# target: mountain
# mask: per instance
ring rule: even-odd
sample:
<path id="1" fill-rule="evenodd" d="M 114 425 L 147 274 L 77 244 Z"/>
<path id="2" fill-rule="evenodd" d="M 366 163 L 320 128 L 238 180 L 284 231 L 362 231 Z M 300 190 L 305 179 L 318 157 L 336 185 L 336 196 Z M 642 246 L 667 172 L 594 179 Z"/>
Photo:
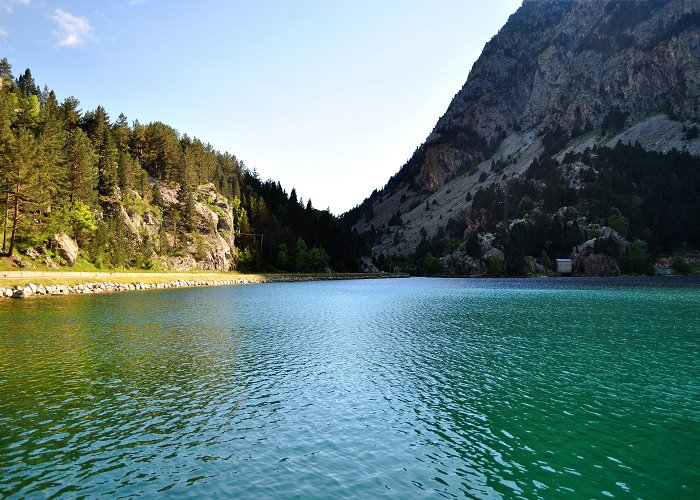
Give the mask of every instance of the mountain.
<path id="1" fill-rule="evenodd" d="M 698 172 L 694 169 L 700 152 L 697 123 L 700 117 L 700 3 L 684 0 L 629 1 L 625 0 L 526 0 L 487 44 L 465 83 L 421 146 L 390 181 L 344 217 L 368 241 L 379 267 L 397 263 L 421 273 L 440 272 L 469 275 L 537 273 L 552 269 L 553 258 L 575 257 L 578 273 L 596 273 L 649 270 L 648 260 L 700 245 L 698 226 L 687 214 L 700 214 L 697 201 L 678 206 L 672 202 L 682 196 L 698 199 Z M 644 267 L 629 265 L 632 244 L 644 256 Z M 618 180 L 630 183 L 601 195 L 602 184 Z M 666 221 L 680 218 L 677 230 L 661 239 Z M 647 170 L 619 163 L 632 157 Z M 661 191 L 669 197 L 666 209 L 659 198 Z M 524 248 L 514 242 L 519 238 L 527 242 Z M 668 174 L 658 180 L 658 169 Z M 604 238 L 619 244 L 600 243 Z"/>
<path id="2" fill-rule="evenodd" d="M 359 270 L 366 247 L 347 225 L 328 212 L 314 209 L 310 199 L 304 204 L 293 189 L 288 194 L 277 181 L 265 181 L 232 154 L 222 152 L 163 123 L 129 123 L 123 114 L 113 121 L 101 105 L 93 111 L 81 112 L 79 101 L 72 96 L 59 103 L 54 92 L 36 85 L 29 69 L 15 79 L 8 59 L 0 59 L 0 212 L 2 216 L 2 241 L 0 245 L 0 267 L 35 267 L 41 269 L 67 266 L 82 270 L 126 268 L 170 269 L 323 271 L 330 268 L 339 271 Z"/>

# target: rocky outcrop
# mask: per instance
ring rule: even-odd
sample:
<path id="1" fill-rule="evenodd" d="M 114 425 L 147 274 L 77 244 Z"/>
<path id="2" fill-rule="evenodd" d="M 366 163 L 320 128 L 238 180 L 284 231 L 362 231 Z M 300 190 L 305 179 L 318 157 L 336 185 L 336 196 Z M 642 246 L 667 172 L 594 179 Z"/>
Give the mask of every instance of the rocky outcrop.
<path id="1" fill-rule="evenodd" d="M 487 269 L 484 263 L 481 259 L 474 258 L 464 251 L 458 250 L 440 259 L 445 273 L 454 276 L 465 276 L 474 277 L 485 276 Z"/>
<path id="2" fill-rule="evenodd" d="M 130 190 L 126 193 L 129 197 L 115 208 L 122 223 L 131 236 L 133 240 L 152 249 L 162 247 L 161 238 L 166 238 L 168 246 L 182 248 L 178 255 L 158 255 L 153 251 L 149 257 L 152 261 L 158 261 L 162 268 L 172 270 L 219 270 L 228 271 L 234 269 L 233 232 L 234 223 L 229 202 L 225 197 L 218 193 L 212 183 L 199 186 L 193 192 L 194 219 L 187 223 L 193 229 L 186 239 L 176 239 L 177 225 L 183 223 L 171 218 L 179 205 L 178 190 L 175 186 L 162 182 L 157 182 L 155 188 L 159 189 L 163 200 L 163 208 L 156 208 L 147 203 L 136 191 Z"/>
<path id="3" fill-rule="evenodd" d="M 65 233 L 58 233 L 53 236 L 53 241 L 56 250 L 61 258 L 66 262 L 68 266 L 72 266 L 75 264 L 79 250 L 77 243 Z"/>
<path id="4" fill-rule="evenodd" d="M 370 273 L 379 273 L 380 271 L 379 270 L 374 263 L 369 257 L 365 256 L 361 258 L 361 272 Z"/>
<path id="5" fill-rule="evenodd" d="M 352 224 L 359 233 L 372 233 L 374 255 L 412 254 L 420 241 L 423 230 L 430 239 L 449 220 L 467 220 L 471 199 L 477 191 L 525 174 L 535 158 L 547 151 L 561 160 L 568 151 L 580 152 L 618 143 L 638 143 L 648 151 L 668 151 L 673 148 L 700 156 L 700 137 L 690 138 L 685 133 L 700 122 L 700 10 L 697 3 L 684 0 L 662 0 L 651 2 L 630 2 L 622 0 L 587 1 L 527 0 L 485 47 L 466 81 L 426 139 L 385 188 L 366 200 Z M 398 212 L 402 221 L 401 227 L 389 223 Z M 582 183 L 571 175 L 572 188 L 581 189 Z M 582 165 L 569 165 L 574 170 Z"/>
<path id="6" fill-rule="evenodd" d="M 607 255 L 595 254 L 581 254 L 574 257 L 573 262 L 574 275 L 585 276 L 618 276 L 620 273 L 619 263 L 613 258 Z"/>

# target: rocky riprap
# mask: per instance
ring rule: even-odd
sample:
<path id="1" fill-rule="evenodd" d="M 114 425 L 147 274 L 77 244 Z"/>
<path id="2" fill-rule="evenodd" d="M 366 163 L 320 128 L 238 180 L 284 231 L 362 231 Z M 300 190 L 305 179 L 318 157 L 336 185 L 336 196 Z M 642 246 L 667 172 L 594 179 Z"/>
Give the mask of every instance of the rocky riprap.
<path id="1" fill-rule="evenodd" d="M 99 282 L 73 285 L 47 285 L 30 283 L 26 285 L 7 288 L 0 288 L 0 297 L 11 298 L 25 298 L 33 296 L 52 295 L 85 294 L 126 291 L 206 286 L 217 286 L 261 283 L 269 281 L 265 278 L 236 278 L 223 280 L 178 280 L 162 283 L 146 283 L 142 282 L 126 283 Z"/>
<path id="2" fill-rule="evenodd" d="M 127 283 L 99 282 L 71 285 L 47 285 L 30 283 L 25 285 L 6 288 L 0 287 L 0 298 L 26 298 L 34 296 L 57 296 L 73 294 L 90 294 L 114 292 L 193 287 L 214 286 L 225 286 L 279 282 L 325 281 L 332 280 L 386 278 L 408 277 L 408 275 L 400 274 L 379 273 L 377 274 L 369 273 L 367 274 L 331 274 L 324 276 L 302 276 L 245 277 L 217 280 L 177 280 L 161 283 L 149 283 L 139 282 Z"/>

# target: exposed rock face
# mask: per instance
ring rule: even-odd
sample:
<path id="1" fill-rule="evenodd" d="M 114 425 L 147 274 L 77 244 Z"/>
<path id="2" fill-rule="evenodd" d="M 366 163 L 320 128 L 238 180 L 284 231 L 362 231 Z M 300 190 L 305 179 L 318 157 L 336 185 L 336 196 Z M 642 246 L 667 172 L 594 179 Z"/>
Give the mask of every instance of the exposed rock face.
<path id="1" fill-rule="evenodd" d="M 197 188 L 195 195 L 195 210 L 204 222 L 203 227 L 203 247 L 193 249 L 197 261 L 196 268 L 204 270 L 233 270 L 233 257 L 232 253 L 233 239 L 232 229 L 234 225 L 231 207 L 227 199 L 217 192 L 213 184 L 205 184 Z"/>
<path id="2" fill-rule="evenodd" d="M 486 275 L 486 267 L 481 259 L 477 259 L 470 256 L 465 251 L 457 251 L 440 259 L 446 273 L 457 276 L 467 276 L 474 277 Z"/>
<path id="3" fill-rule="evenodd" d="M 577 256 L 573 260 L 573 264 L 574 274 L 586 276 L 616 276 L 620 274 L 620 269 L 616 260 L 609 256 L 601 254 L 582 254 Z"/>
<path id="4" fill-rule="evenodd" d="M 132 208 L 118 205 L 118 215 L 124 226 L 138 243 L 147 243 L 153 248 L 160 248 L 159 233 L 163 232 L 168 244 L 172 246 L 184 244 L 185 255 L 160 257 L 160 263 L 164 268 L 175 270 L 230 270 L 234 269 L 233 240 L 233 218 L 230 205 L 227 199 L 217 192 L 213 184 L 199 185 L 194 191 L 194 219 L 188 223 L 194 229 L 187 241 L 176 241 L 174 224 L 170 217 L 180 202 L 177 188 L 159 181 L 156 188 L 160 190 L 163 200 L 163 209 L 156 209 L 143 201 L 138 193 L 132 190 L 128 193 L 132 200 Z M 158 256 L 154 253 L 151 257 L 155 261 Z"/>
<path id="5" fill-rule="evenodd" d="M 700 93 L 700 31 L 698 27 L 700 8 L 696 2 L 673 0 L 636 3 L 616 0 L 582 1 L 535 0 L 525 2 L 496 36 L 488 43 L 466 82 L 434 129 L 425 146 L 442 142 L 444 137 L 472 129 L 488 139 L 495 138 L 498 131 L 512 129 L 513 123 L 521 130 L 561 127 L 568 131 L 586 125 L 599 126 L 613 107 L 620 107 L 628 116 L 629 123 L 639 121 L 658 106 L 667 105 L 676 116 L 697 119 L 700 113 L 697 97 Z M 455 140 L 448 143 L 463 150 Z"/>
<path id="6" fill-rule="evenodd" d="M 372 273 L 376 273 L 380 272 L 378 268 L 375 265 L 370 258 L 366 257 L 362 257 L 361 259 L 362 263 L 361 270 L 363 272 Z"/>
<path id="7" fill-rule="evenodd" d="M 73 266 L 75 264 L 79 250 L 77 243 L 74 240 L 64 233 L 59 233 L 54 235 L 53 239 L 58 253 L 66 262 L 69 266 Z"/>
<path id="8" fill-rule="evenodd" d="M 599 133 L 570 147 L 575 150 L 639 141 L 646 150 L 665 151 L 675 148 L 700 156 L 700 139 L 684 140 L 681 132 L 700 121 L 700 3 L 693 0 L 663 0 L 636 2 L 622 0 L 527 0 L 485 47 L 465 83 L 425 141 L 406 164 L 389 182 L 386 188 L 365 201 L 365 215 L 354 223 L 359 233 L 374 232 L 373 254 L 409 254 L 416 249 L 424 229 L 429 239 L 450 219 L 468 221 L 472 197 L 478 189 L 524 174 L 534 159 L 543 153 L 548 132 L 556 131 L 567 138 L 595 128 L 614 130 L 612 136 Z M 400 226 L 388 224 L 397 211 L 404 225 Z"/>

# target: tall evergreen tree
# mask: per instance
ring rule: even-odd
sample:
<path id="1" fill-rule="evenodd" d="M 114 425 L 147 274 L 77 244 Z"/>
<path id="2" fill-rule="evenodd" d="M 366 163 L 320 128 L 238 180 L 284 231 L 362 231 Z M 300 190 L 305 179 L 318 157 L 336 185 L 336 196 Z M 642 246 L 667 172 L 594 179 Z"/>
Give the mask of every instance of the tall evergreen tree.
<path id="1" fill-rule="evenodd" d="M 69 207 L 73 207 L 78 200 L 90 204 L 94 203 L 96 193 L 95 189 L 97 185 L 97 157 L 87 136 L 81 129 L 73 129 L 68 135 L 65 147 L 66 165 L 66 171 L 63 183 L 63 192 L 67 194 Z"/>
<path id="2" fill-rule="evenodd" d="M 26 212 L 30 210 L 35 203 L 37 184 L 37 164 L 38 148 L 36 139 L 31 131 L 22 128 L 17 131 L 11 145 L 12 163 L 9 170 L 9 186 L 12 190 L 10 195 L 11 213 L 8 218 L 10 222 L 4 226 L 3 245 L 4 255 L 12 255 L 16 240 L 18 228 L 23 221 Z M 10 232 L 9 241 L 5 247 L 8 231 Z"/>
<path id="3" fill-rule="evenodd" d="M 81 111 L 79 108 L 80 104 L 77 98 L 71 96 L 65 99 L 61 106 L 61 111 L 63 115 L 63 120 L 65 127 L 69 130 L 79 126 L 81 119 Z"/>
<path id="4" fill-rule="evenodd" d="M 6 57 L 5 57 L 0 60 L 0 76 L 1 82 L 0 87 L 3 87 L 7 85 L 11 87 L 13 80 L 14 82 L 14 77 L 12 73 L 12 67 Z"/>
<path id="5" fill-rule="evenodd" d="M 37 96 L 40 94 L 39 89 L 35 83 L 29 68 L 27 68 L 24 73 L 25 74 L 19 76 L 17 80 L 17 84 L 19 88 L 20 92 L 23 97 L 27 97 L 31 95 Z"/>
<path id="6" fill-rule="evenodd" d="M 118 152 L 113 142 L 109 128 L 103 129 L 103 138 L 101 142 L 101 146 L 98 157 L 98 191 L 101 196 L 112 196 L 116 187 L 118 186 Z"/>
<path id="7" fill-rule="evenodd" d="M 39 191 L 37 195 L 42 199 L 37 201 L 45 202 L 50 209 L 53 200 L 55 200 L 59 191 L 65 168 L 65 148 L 66 136 L 58 103 L 54 92 L 49 92 L 45 102 L 41 108 L 39 120 L 40 124 L 38 139 L 39 154 L 37 158 Z"/>

